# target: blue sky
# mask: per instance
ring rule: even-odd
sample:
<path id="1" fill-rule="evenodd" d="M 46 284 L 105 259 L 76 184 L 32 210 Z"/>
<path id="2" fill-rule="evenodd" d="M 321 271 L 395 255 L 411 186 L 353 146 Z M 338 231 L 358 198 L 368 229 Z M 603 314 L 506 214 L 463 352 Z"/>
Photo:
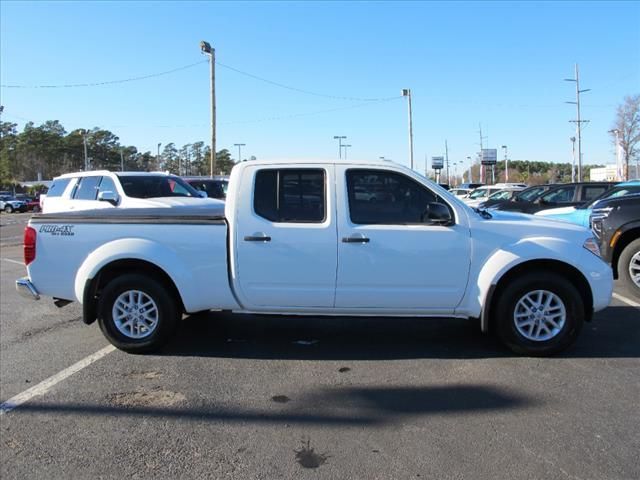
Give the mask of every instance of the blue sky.
<path id="1" fill-rule="evenodd" d="M 218 62 L 273 81 L 329 96 L 360 98 L 399 97 L 401 88 L 412 88 L 416 168 L 423 170 L 425 156 L 441 155 L 448 139 L 450 161 L 462 161 L 478 150 L 480 122 L 489 147 L 508 145 L 510 158 L 562 162 L 571 161 L 570 137 L 574 134 L 575 107 L 563 102 L 574 99 L 574 84 L 562 80 L 573 76 L 574 62 L 580 64 L 581 87 L 593 89 L 583 95 L 583 118 L 591 120 L 582 133 L 585 163 L 612 163 L 613 150 L 608 133 L 617 106 L 625 95 L 640 93 L 640 2 L 219 2 L 1 2 L 0 83 L 25 86 L 109 81 L 156 73 L 204 60 L 197 45 L 204 38 L 216 48 Z M 333 158 L 338 154 L 334 135 L 347 135 L 351 158 L 369 159 L 383 156 L 408 165 L 407 112 L 404 98 L 379 103 L 325 98 L 279 88 L 218 66 L 217 71 L 218 148 L 231 148 L 234 143 L 247 143 L 243 153 L 261 158 Z M 97 87 L 44 89 L 2 88 L 3 120 L 17 122 L 59 119 L 68 130 L 98 126 L 112 130 L 123 142 L 154 153 L 158 142 L 180 145 L 209 138 L 209 74 L 206 62 L 172 74 L 134 82 Z"/>

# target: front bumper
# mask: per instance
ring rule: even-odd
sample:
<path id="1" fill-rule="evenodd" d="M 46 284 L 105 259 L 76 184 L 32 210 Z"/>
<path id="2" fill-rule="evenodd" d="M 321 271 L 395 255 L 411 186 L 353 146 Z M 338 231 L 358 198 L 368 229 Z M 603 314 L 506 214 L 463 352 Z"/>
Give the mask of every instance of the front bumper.
<path id="1" fill-rule="evenodd" d="M 23 297 L 28 298 L 34 300 L 40 300 L 40 295 L 37 290 L 28 277 L 25 277 L 20 279 L 16 280 L 16 289 L 19 294 Z"/>

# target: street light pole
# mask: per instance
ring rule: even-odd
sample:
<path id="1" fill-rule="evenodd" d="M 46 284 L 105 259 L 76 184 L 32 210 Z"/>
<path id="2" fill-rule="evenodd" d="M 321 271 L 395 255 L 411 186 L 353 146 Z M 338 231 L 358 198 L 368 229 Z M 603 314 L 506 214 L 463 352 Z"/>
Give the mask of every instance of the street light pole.
<path id="1" fill-rule="evenodd" d="M 412 117 L 412 108 L 411 89 L 402 89 L 402 96 L 407 97 L 408 99 L 408 116 L 409 136 L 410 158 L 410 164 L 412 171 L 414 168 L 413 142 Z"/>
<path id="2" fill-rule="evenodd" d="M 158 142 L 157 147 L 157 154 L 156 161 L 158 170 L 159 169 L 161 169 L 160 154 L 160 148 L 162 144 Z"/>
<path id="3" fill-rule="evenodd" d="M 575 184 L 575 169 L 576 165 L 575 158 L 575 147 L 576 137 L 570 137 L 570 141 L 572 142 L 572 161 L 571 182 Z"/>
<path id="4" fill-rule="evenodd" d="M 242 161 L 241 152 L 241 147 L 246 146 L 246 144 L 240 143 L 236 144 L 233 145 L 237 147 L 238 147 L 238 162 L 240 162 Z"/>
<path id="5" fill-rule="evenodd" d="M 339 159 L 343 158 L 342 157 L 342 140 L 348 138 L 345 136 L 334 136 L 333 138 L 338 140 L 339 142 Z"/>
<path id="6" fill-rule="evenodd" d="M 121 171 L 124 171 L 124 163 L 123 148 L 120 149 L 121 165 Z"/>
<path id="7" fill-rule="evenodd" d="M 508 183 L 509 179 L 508 162 L 508 154 L 507 147 L 506 145 L 502 145 L 502 149 L 504 149 L 505 170 L 505 183 Z"/>
<path id="8" fill-rule="evenodd" d="M 210 171 L 210 178 L 214 176 L 216 165 L 216 107 L 215 84 L 215 50 L 207 41 L 201 41 L 200 44 L 201 52 L 209 56 L 210 70 L 210 82 L 211 114 L 211 148 Z"/>
<path id="9" fill-rule="evenodd" d="M 472 161 L 470 156 L 467 156 L 467 160 L 469 161 L 469 172 L 468 181 L 469 183 L 473 183 L 472 180 Z"/>
<path id="10" fill-rule="evenodd" d="M 345 155 L 345 160 L 347 160 L 347 149 L 353 145 L 347 144 L 349 145 L 342 145 L 343 149 L 344 148 L 345 153 L 344 157 Z"/>

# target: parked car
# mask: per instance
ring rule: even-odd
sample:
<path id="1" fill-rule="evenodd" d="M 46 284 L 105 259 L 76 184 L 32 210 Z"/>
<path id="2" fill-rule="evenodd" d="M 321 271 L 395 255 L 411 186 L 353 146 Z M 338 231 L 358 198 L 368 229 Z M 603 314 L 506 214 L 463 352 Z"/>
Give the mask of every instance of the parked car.
<path id="1" fill-rule="evenodd" d="M 595 208 L 601 200 L 609 198 L 619 197 L 635 193 L 640 193 L 640 180 L 633 180 L 635 181 L 623 182 L 618 184 L 613 188 L 605 192 L 594 200 L 592 202 L 574 207 L 562 207 L 539 211 L 534 214 L 556 220 L 566 221 L 587 227 L 589 227 L 589 219 L 593 208 Z"/>
<path id="2" fill-rule="evenodd" d="M 457 196 L 458 197 L 462 197 L 467 195 L 473 190 L 466 188 L 457 187 L 450 190 L 449 190 L 452 194 Z"/>
<path id="3" fill-rule="evenodd" d="M 507 201 L 511 200 L 519 193 L 525 189 L 521 187 L 507 187 L 496 192 L 490 195 L 487 200 L 478 204 L 478 208 L 485 208 L 486 203 L 490 202 L 501 201 Z"/>
<path id="4" fill-rule="evenodd" d="M 5 195 L 6 196 L 0 196 L 0 211 L 4 211 L 6 213 L 23 212 L 27 212 L 27 203 L 14 197 Z"/>
<path id="5" fill-rule="evenodd" d="M 205 194 L 197 191 L 178 176 L 160 172 L 127 172 L 90 171 L 67 174 L 54 178 L 45 199 L 41 201 L 42 213 L 53 213 L 65 211 L 113 208 L 133 208 L 170 207 L 182 205 L 189 205 L 201 208 L 207 208 L 220 202 L 214 199 L 204 198 Z"/>
<path id="6" fill-rule="evenodd" d="M 481 203 L 485 201 L 492 195 L 498 192 L 507 188 L 511 189 L 522 190 L 527 187 L 521 186 L 516 186 L 509 184 L 496 184 L 494 185 L 485 185 L 477 188 L 470 193 L 462 199 L 466 204 L 472 207 L 477 207 Z"/>
<path id="7" fill-rule="evenodd" d="M 603 260 L 611 264 L 614 278 L 619 279 L 636 297 L 640 298 L 640 194 L 632 194 L 626 196 L 603 199 L 593 208 L 590 218 L 592 230 L 598 242 Z"/>
<path id="8" fill-rule="evenodd" d="M 31 196 L 24 194 L 16 194 L 16 198 L 26 203 L 27 207 L 27 211 L 31 211 L 35 213 L 40 212 L 40 196 L 39 194 L 35 196 Z"/>
<path id="9" fill-rule="evenodd" d="M 228 176 L 218 176 L 216 177 L 182 177 L 187 183 L 197 190 L 205 192 L 209 198 L 224 200 L 226 197 L 228 186 Z"/>
<path id="10" fill-rule="evenodd" d="M 25 230 L 25 261 L 28 277 L 17 281 L 18 291 L 35 299 L 43 295 L 81 303 L 85 324 L 96 320 L 110 343 L 131 353 L 157 349 L 169 339 L 183 314 L 213 309 L 270 314 L 454 317 L 480 319 L 482 332 L 496 331 L 506 346 L 527 356 L 557 353 L 575 341 L 583 322 L 610 303 L 613 284 L 611 269 L 603 260 L 590 230 L 570 224 L 510 213 L 473 210 L 411 169 L 391 163 L 357 163 L 344 160 L 331 162 L 255 161 L 238 163 L 231 172 L 227 201 L 209 212 L 184 206 L 170 209 L 116 209 L 33 216 Z M 383 185 L 390 201 L 373 203 L 355 196 L 355 190 Z"/>
<path id="11" fill-rule="evenodd" d="M 463 183 L 459 185 L 458 188 L 463 188 L 471 190 L 473 190 L 479 187 L 485 185 L 482 183 Z"/>
<path id="12" fill-rule="evenodd" d="M 521 208 L 523 204 L 527 204 L 535 200 L 547 191 L 548 191 L 551 185 L 540 185 L 536 186 L 532 186 L 524 189 L 517 193 L 510 199 L 488 199 L 482 203 L 482 208 L 486 208 L 498 210 L 509 210 L 512 208 L 516 211 Z"/>
<path id="13" fill-rule="evenodd" d="M 585 182 L 583 183 L 572 183 L 552 185 L 548 187 L 548 190 L 536 197 L 531 201 L 504 202 L 490 207 L 499 210 L 513 211 L 532 214 L 542 210 L 561 207 L 572 206 L 578 206 L 592 201 L 614 186 L 614 182 Z"/>

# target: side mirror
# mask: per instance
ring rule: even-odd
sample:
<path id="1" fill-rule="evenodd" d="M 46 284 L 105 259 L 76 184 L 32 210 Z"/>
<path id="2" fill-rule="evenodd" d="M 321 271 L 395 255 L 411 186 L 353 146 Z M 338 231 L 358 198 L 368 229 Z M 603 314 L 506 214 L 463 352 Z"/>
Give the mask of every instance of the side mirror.
<path id="1" fill-rule="evenodd" d="M 114 207 L 118 205 L 119 200 L 119 196 L 116 192 L 108 191 L 103 191 L 98 194 L 98 201 L 102 201 L 107 202 L 114 206 Z"/>
<path id="2" fill-rule="evenodd" d="M 202 190 L 198 190 L 198 194 L 200 198 L 208 198 L 208 196 L 207 192 Z"/>
<path id="3" fill-rule="evenodd" d="M 425 211 L 422 215 L 422 221 L 428 221 L 426 222 L 438 225 L 451 225 L 453 221 L 450 210 L 448 206 L 442 203 L 434 202 L 429 202 L 426 207 Z"/>

